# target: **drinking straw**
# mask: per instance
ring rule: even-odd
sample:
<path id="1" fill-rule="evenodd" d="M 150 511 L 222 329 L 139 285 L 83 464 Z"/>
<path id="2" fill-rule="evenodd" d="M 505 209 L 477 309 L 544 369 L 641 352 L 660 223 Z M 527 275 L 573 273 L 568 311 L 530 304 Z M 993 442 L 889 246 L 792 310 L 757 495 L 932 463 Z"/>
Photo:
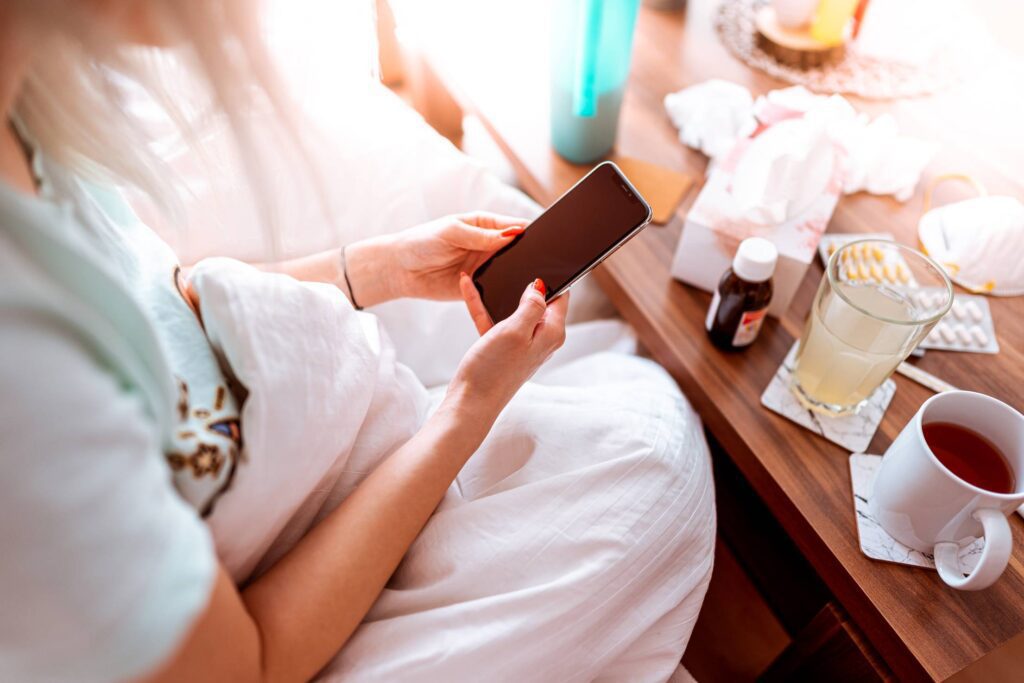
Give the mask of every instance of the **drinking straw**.
<path id="1" fill-rule="evenodd" d="M 583 10 L 583 28 L 577 48 L 576 71 L 573 95 L 573 108 L 575 116 L 586 117 L 594 117 L 597 113 L 597 64 L 599 52 L 603 9 L 604 0 L 582 0 Z"/>

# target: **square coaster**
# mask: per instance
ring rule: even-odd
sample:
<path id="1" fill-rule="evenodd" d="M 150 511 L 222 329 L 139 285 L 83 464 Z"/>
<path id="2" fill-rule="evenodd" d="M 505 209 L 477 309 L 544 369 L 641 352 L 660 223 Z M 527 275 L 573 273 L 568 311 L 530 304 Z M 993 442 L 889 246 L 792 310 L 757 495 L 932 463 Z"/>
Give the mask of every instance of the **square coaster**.
<path id="1" fill-rule="evenodd" d="M 680 173 L 656 164 L 625 156 L 614 155 L 612 159 L 648 202 L 652 210 L 652 223 L 659 225 L 668 224 L 680 203 L 694 183 L 693 176 Z"/>
<path id="2" fill-rule="evenodd" d="M 867 403 L 858 414 L 836 417 L 832 417 L 813 412 L 802 405 L 789 389 L 798 341 L 792 347 L 761 397 L 762 405 L 852 452 L 862 452 L 866 450 L 874 435 L 897 386 L 891 378 L 886 380 L 869 398 Z"/>
<path id="3" fill-rule="evenodd" d="M 882 462 L 882 456 L 862 453 L 853 453 L 849 459 L 855 514 L 860 546 L 863 553 L 869 558 L 931 569 L 935 568 L 933 555 L 912 549 L 893 539 L 869 513 L 869 502 L 875 479 Z M 963 570 L 968 573 L 973 570 L 984 547 L 984 539 L 976 539 L 960 549 L 960 563 Z"/>

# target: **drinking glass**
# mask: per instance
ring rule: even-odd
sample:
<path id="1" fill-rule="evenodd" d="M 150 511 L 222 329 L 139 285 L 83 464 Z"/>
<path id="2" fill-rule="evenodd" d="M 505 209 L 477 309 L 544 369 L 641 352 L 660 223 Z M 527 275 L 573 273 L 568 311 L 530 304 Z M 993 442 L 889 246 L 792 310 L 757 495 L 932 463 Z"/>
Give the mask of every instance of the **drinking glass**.
<path id="1" fill-rule="evenodd" d="M 834 416 L 855 413 L 950 309 L 953 299 L 951 282 L 944 271 L 924 253 L 894 242 L 868 239 L 847 243 L 832 254 L 816 295 L 797 351 L 791 387 L 798 400 L 806 407 L 817 412 Z"/>

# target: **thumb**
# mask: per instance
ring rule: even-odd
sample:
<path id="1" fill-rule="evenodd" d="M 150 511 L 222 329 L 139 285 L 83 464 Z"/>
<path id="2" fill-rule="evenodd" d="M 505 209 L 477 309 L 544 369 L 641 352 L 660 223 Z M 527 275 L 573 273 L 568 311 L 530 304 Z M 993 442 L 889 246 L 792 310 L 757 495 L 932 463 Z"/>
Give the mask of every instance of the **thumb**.
<path id="1" fill-rule="evenodd" d="M 526 287 L 517 309 L 508 319 L 509 326 L 525 333 L 532 338 L 534 330 L 542 318 L 547 307 L 545 299 L 546 287 L 543 281 L 538 278 Z"/>
<path id="2" fill-rule="evenodd" d="M 500 230 L 491 230 L 470 225 L 462 221 L 458 221 L 452 225 L 446 236 L 453 245 L 468 250 L 486 252 L 496 251 L 507 244 L 525 229 L 521 226 L 516 226 Z"/>

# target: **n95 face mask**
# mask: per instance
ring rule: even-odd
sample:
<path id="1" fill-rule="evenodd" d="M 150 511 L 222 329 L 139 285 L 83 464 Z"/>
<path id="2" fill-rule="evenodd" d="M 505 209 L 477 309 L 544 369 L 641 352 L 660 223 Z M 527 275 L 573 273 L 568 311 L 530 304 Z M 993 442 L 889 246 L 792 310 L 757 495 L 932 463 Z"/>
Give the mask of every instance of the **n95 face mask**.
<path id="1" fill-rule="evenodd" d="M 919 240 L 924 251 L 946 269 L 951 279 L 961 286 L 973 292 L 1004 296 L 1024 295 L 1024 203 L 1015 198 L 1006 196 L 983 196 L 949 204 L 927 211 L 919 222 Z"/>

